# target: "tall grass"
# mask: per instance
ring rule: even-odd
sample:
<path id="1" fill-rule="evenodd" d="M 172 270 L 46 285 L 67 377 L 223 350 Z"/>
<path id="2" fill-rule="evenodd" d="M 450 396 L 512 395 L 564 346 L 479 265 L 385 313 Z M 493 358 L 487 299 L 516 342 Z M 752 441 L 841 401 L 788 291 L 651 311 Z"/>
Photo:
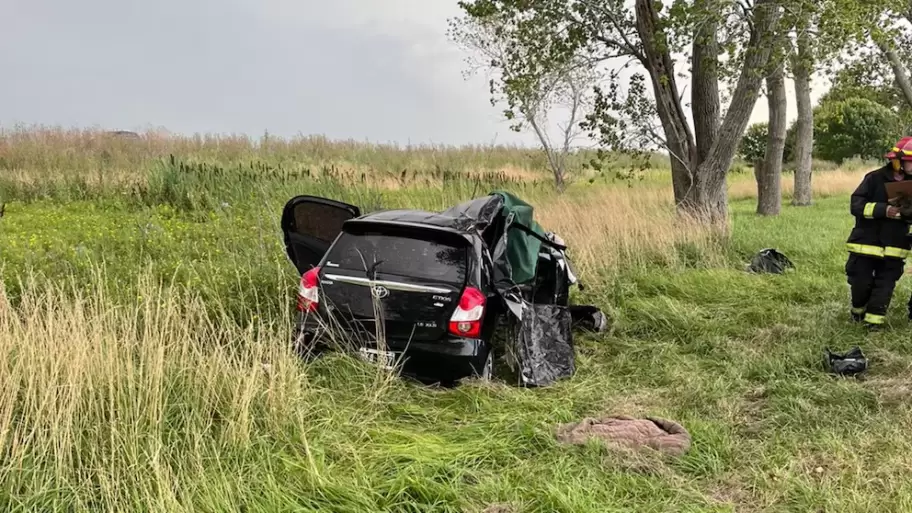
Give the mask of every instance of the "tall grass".
<path id="1" fill-rule="evenodd" d="M 729 175 L 734 230 L 724 236 L 675 216 L 667 170 L 660 169 L 633 183 L 578 179 L 563 195 L 554 192 L 541 165 L 515 149 L 392 148 L 302 138 L 289 141 L 144 133 L 139 140 L 117 139 L 96 131 L 22 128 L 0 134 L 0 202 L 9 202 L 0 226 L 0 509 L 6 511 L 177 511 L 482 512 L 713 511 L 908 511 L 910 507 L 908 409 L 912 365 L 903 331 L 867 335 L 846 322 L 842 242 L 851 224 L 844 198 L 873 164 L 860 162 L 841 169 L 817 163 L 814 208 L 785 208 L 778 218 L 759 218 L 753 214 L 756 185 L 747 171 Z M 439 210 L 496 188 L 508 188 L 534 205 L 536 220 L 565 239 L 587 290 L 583 299 L 613 312 L 613 334 L 577 337 L 578 375 L 545 390 L 522 390 L 502 384 L 468 383 L 454 390 L 416 387 L 340 353 L 305 362 L 291 352 L 290 329 L 295 275 L 283 252 L 277 218 L 286 199 L 298 194 L 326 195 L 371 209 L 400 207 Z M 562 447 L 552 435 L 557 424 L 601 414 L 658 415 L 681 421 L 694 437 L 692 451 L 677 461 L 600 446 Z M 872 380 L 862 383 L 831 379 L 820 370 L 823 347 L 844 348 L 860 343 L 872 359 Z M 742 259 L 763 247 L 778 247 L 797 264 L 797 272 L 781 277 L 743 273 Z M 891 311 L 889 323 L 900 331 L 903 312 Z"/>
<path id="2" fill-rule="evenodd" d="M 123 296 L 134 298 L 133 284 L 139 272 L 149 266 L 161 281 L 195 286 L 206 298 L 230 298 L 234 303 L 225 307 L 245 319 L 257 314 L 248 305 L 279 307 L 269 294 L 280 294 L 294 280 L 275 269 L 287 267 L 278 222 L 284 201 L 299 194 L 325 196 L 355 204 L 367 211 L 399 207 L 441 211 L 455 204 L 500 188 L 510 190 L 534 205 L 540 224 L 562 236 L 570 247 L 570 254 L 593 293 L 612 286 L 613 277 L 626 270 L 658 267 L 677 270 L 731 265 L 744 255 L 731 251 L 729 240 L 707 227 L 676 217 L 668 171 L 655 170 L 640 182 L 578 181 L 563 194 L 555 193 L 545 171 L 537 171 L 539 179 L 529 180 L 498 171 L 485 171 L 474 176 L 437 170 L 396 173 L 353 174 L 333 167 L 311 172 L 291 169 L 267 162 L 206 163 L 170 156 L 122 176 L 123 182 L 82 180 L 56 168 L 42 172 L 18 171 L 0 176 L 0 202 L 12 198 L 0 231 L 5 267 L 0 273 L 8 277 L 24 272 L 38 272 L 49 278 L 90 277 L 97 263 L 104 262 L 108 278 L 122 284 Z M 814 192 L 818 199 L 850 192 L 870 165 L 857 163 L 842 169 L 822 169 L 814 177 Z M 737 201 L 756 197 L 756 187 L 750 174 L 736 172 L 730 176 L 730 196 Z M 792 180 L 782 180 L 788 197 Z M 19 285 L 6 278 L 15 293 Z"/>
<path id="3" fill-rule="evenodd" d="M 69 129 L 41 126 L 20 126 L 0 130 L 0 170 L 51 171 L 90 175 L 102 170 L 109 173 L 122 173 L 145 168 L 154 160 L 174 154 L 194 161 L 229 165 L 254 161 L 288 169 L 319 169 L 331 167 L 358 174 L 416 172 L 433 170 L 467 174 L 500 171 L 519 177 L 537 175 L 548 166 L 543 152 L 523 147 L 497 145 L 468 145 L 464 146 L 375 144 L 355 141 L 333 141 L 321 136 L 304 136 L 281 138 L 267 135 L 257 138 L 233 134 L 217 135 L 209 134 L 186 136 L 151 130 L 139 133 L 140 138 L 125 138 L 97 129 Z M 570 170 L 578 170 L 595 155 L 591 152 L 581 151 L 571 159 Z M 618 166 L 630 165 L 619 157 Z"/>
<path id="4" fill-rule="evenodd" d="M 617 307 L 617 328 L 613 335 L 577 338 L 578 374 L 545 390 L 521 390 L 502 384 L 467 383 L 454 391 L 416 387 L 338 353 L 305 364 L 289 351 L 290 311 L 280 309 L 240 322 L 214 298 L 203 298 L 195 285 L 167 287 L 142 264 L 131 287 L 144 295 L 130 306 L 114 299 L 125 283 L 105 273 L 48 281 L 18 273 L 23 283 L 16 307 L 0 285 L 0 506 L 5 511 L 391 511 L 479 512 L 498 504 L 507 512 L 688 511 L 905 511 L 912 500 L 908 477 L 910 442 L 902 427 L 912 421 L 907 403 L 912 363 L 901 331 L 867 335 L 845 322 L 841 249 L 836 241 L 847 227 L 842 200 L 834 197 L 808 209 L 787 209 L 782 219 L 757 219 L 746 202 L 734 204 L 736 246 L 776 245 L 795 260 L 799 272 L 785 276 L 759 276 L 728 268 L 669 269 L 661 264 L 624 271 L 592 300 L 604 308 Z M 694 436 L 692 451 L 677 460 L 602 446 L 564 447 L 556 442 L 553 429 L 562 423 L 602 414 L 654 415 L 679 420 Z M 832 380 L 819 367 L 822 347 L 848 347 L 861 341 L 873 361 L 871 381 Z M 554 211 L 542 215 L 556 223 L 573 212 L 558 200 Z M 594 211 L 610 207 L 583 194 Z M 607 230 L 609 214 L 596 214 Z M 580 227 L 579 237 L 600 235 Z M 899 330 L 899 311 L 889 318 Z"/>
<path id="5" fill-rule="evenodd" d="M 307 453 L 309 445 L 340 435 L 356 419 L 368 423 L 376 406 L 368 399 L 384 396 L 384 381 L 362 379 L 375 395 L 358 396 L 350 409 L 316 420 L 309 411 L 331 412 L 329 392 L 342 378 L 303 372 L 297 359 L 278 341 L 287 337 L 290 316 L 241 326 L 227 320 L 214 322 L 193 292 L 165 289 L 147 277 L 140 279 L 139 288 L 147 293 L 141 306 L 131 309 L 118 308 L 107 299 L 109 286 L 100 275 L 87 290 L 85 286 L 61 288 L 61 284 L 30 280 L 19 307 L 12 309 L 0 285 L 0 388 L 0 503 L 5 511 L 52 511 L 64 507 L 90 511 L 193 511 L 236 510 L 254 495 L 268 490 L 283 473 L 300 464 L 299 484 L 318 483 L 330 472 L 320 454 Z M 264 458 L 281 454 L 285 449 L 296 453 L 293 464 Z M 348 372 L 349 386 L 368 370 Z M 337 424 L 337 432 L 324 432 L 322 423 Z"/>
<path id="6" fill-rule="evenodd" d="M 210 183 L 217 177 L 229 181 L 243 181 L 245 187 L 253 175 L 268 182 L 297 182 L 304 184 L 314 180 L 386 190 L 397 190 L 412 187 L 437 187 L 459 182 L 516 184 L 551 183 L 546 157 L 540 150 L 509 146 L 468 146 L 372 144 L 354 141 L 332 141 L 320 136 L 278 138 L 267 135 L 258 138 L 236 135 L 175 135 L 153 130 L 140 133 L 138 138 L 128 138 L 97 129 L 78 130 L 39 126 L 20 126 L 0 130 L 0 200 L 48 198 L 74 200 L 138 195 L 169 173 L 191 174 Z M 594 152 L 582 150 L 572 155 L 568 167 L 569 178 L 580 182 L 614 176 L 613 170 L 626 170 L 634 167 L 630 159 L 622 155 L 615 155 L 606 167 L 607 173 L 593 171 L 587 165 L 595 156 Z M 653 159 L 653 168 L 666 169 L 666 160 L 659 157 Z"/>

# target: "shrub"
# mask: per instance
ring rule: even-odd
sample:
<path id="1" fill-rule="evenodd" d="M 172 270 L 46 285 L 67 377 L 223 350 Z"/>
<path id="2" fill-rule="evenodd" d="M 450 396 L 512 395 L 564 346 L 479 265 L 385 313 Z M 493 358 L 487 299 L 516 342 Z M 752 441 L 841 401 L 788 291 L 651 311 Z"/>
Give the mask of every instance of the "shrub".
<path id="1" fill-rule="evenodd" d="M 739 154 L 747 163 L 752 165 L 762 161 L 765 154 L 768 137 L 768 123 L 756 123 L 748 127 L 742 139 L 739 148 Z"/>
<path id="2" fill-rule="evenodd" d="M 783 157 L 783 162 L 793 162 L 797 156 L 796 152 L 797 140 L 797 121 L 793 121 L 789 127 L 786 133 L 785 147 Z"/>
<path id="3" fill-rule="evenodd" d="M 891 110 L 870 100 L 861 98 L 850 98 L 844 101 L 822 104 L 815 113 L 815 153 L 816 157 L 841 163 L 845 160 L 854 157 L 875 159 L 880 157 L 897 139 L 901 128 L 899 119 Z"/>
<path id="4" fill-rule="evenodd" d="M 739 149 L 739 156 L 747 163 L 751 165 L 755 164 L 763 160 L 765 155 L 768 139 L 768 123 L 757 123 L 750 126 L 743 137 Z M 783 157 L 783 162 L 790 162 L 794 160 L 797 141 L 797 122 L 792 122 L 787 132 L 784 152 Z"/>

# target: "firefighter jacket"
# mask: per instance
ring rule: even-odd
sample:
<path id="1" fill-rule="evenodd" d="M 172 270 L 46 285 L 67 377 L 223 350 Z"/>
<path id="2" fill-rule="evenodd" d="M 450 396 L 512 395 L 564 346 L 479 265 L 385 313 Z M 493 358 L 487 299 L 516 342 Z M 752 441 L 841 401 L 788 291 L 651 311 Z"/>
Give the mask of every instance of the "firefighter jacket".
<path id="1" fill-rule="evenodd" d="M 877 170 L 869 172 L 851 196 L 851 213 L 856 219 L 855 226 L 847 240 L 847 248 L 850 252 L 870 256 L 905 259 L 910 253 L 909 224 L 905 220 L 887 218 L 888 199 L 885 184 L 895 181 L 893 168 L 889 165 Z M 903 179 L 908 180 L 912 178 L 904 174 Z"/>

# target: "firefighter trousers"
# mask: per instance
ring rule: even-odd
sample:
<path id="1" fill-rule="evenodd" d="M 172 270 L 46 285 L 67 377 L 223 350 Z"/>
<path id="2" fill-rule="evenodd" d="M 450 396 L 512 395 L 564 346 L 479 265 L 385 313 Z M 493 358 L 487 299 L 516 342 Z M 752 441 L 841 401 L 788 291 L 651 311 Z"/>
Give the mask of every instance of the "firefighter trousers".
<path id="1" fill-rule="evenodd" d="M 850 253 L 846 266 L 846 273 L 851 290 L 852 312 L 858 314 L 864 313 L 865 322 L 871 324 L 883 324 L 896 284 L 902 276 L 904 265 L 903 260 L 892 258 L 882 258 Z"/>

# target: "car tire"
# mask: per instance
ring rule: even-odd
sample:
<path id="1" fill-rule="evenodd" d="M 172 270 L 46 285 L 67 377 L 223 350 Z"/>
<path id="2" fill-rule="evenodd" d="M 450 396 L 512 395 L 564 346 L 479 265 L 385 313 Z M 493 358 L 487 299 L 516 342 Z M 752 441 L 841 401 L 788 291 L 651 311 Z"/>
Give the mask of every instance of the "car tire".
<path id="1" fill-rule="evenodd" d="M 317 357 L 323 352 L 325 348 L 321 342 L 320 334 L 312 331 L 299 331 L 294 336 L 292 342 L 292 349 L 297 356 L 307 361 L 309 361 Z"/>
<path id="2" fill-rule="evenodd" d="M 478 377 L 481 381 L 488 382 L 492 381 L 494 378 L 494 353 L 493 349 L 489 349 L 485 362 Z"/>

